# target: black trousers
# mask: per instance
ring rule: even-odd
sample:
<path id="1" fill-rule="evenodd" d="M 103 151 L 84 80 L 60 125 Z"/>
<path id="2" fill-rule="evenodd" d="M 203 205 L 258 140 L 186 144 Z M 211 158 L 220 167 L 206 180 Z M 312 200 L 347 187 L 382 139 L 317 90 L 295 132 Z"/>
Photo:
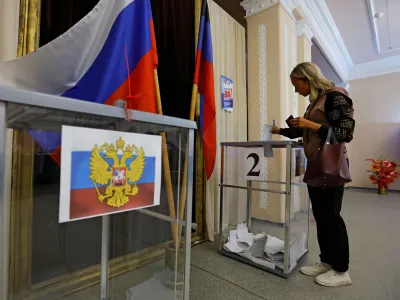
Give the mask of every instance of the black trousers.
<path id="1" fill-rule="evenodd" d="M 321 262 L 331 265 L 334 270 L 338 272 L 346 272 L 349 267 L 349 246 L 347 230 L 343 219 L 340 214 L 341 210 L 344 191 L 344 187 L 324 188 L 307 186 L 312 205 L 312 208 L 317 227 L 317 235 L 321 253 L 320 256 Z"/>

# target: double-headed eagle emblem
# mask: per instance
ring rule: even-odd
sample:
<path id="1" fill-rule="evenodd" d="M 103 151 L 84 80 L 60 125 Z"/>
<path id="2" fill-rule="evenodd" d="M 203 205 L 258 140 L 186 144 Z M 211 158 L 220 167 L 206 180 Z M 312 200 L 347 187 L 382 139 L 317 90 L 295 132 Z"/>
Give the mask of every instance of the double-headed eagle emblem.
<path id="1" fill-rule="evenodd" d="M 120 207 L 129 202 L 129 196 L 134 196 L 138 194 L 139 188 L 136 183 L 143 175 L 145 164 L 145 155 L 142 146 L 139 150 L 135 145 L 126 145 L 124 140 L 121 138 L 116 141 L 115 145 L 106 143 L 99 147 L 95 144 L 90 161 L 90 174 L 89 178 L 92 180 L 97 192 L 98 199 L 102 204 L 107 198 L 107 205 L 114 207 Z M 101 194 L 97 185 L 106 186 L 105 193 Z"/>

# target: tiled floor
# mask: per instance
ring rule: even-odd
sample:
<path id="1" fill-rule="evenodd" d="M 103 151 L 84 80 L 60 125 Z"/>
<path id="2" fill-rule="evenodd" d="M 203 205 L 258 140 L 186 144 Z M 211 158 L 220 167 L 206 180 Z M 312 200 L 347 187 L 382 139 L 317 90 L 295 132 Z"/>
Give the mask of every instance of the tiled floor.
<path id="1" fill-rule="evenodd" d="M 345 195 L 343 213 L 349 232 L 351 248 L 351 274 L 353 281 L 353 286 L 338 288 L 324 288 L 315 284 L 312 278 L 301 275 L 297 269 L 289 279 L 283 279 L 261 270 L 222 256 L 217 253 L 217 245 L 213 243 L 204 243 L 193 248 L 192 253 L 191 284 L 190 299 L 195 300 L 327 300 L 400 300 L 400 193 L 392 193 L 388 196 L 379 196 L 370 191 L 348 190 Z M 163 269 L 163 260 L 115 278 L 111 284 L 112 295 L 114 300 L 126 300 L 126 290 L 146 281 L 156 273 Z M 90 300 L 99 299 L 99 287 L 97 286 L 62 299 L 66 300 Z M 318 257 L 318 248 L 316 240 L 315 223 L 311 221 L 310 252 L 305 263 L 314 262 Z M 158 300 L 172 300 L 162 297 Z M 134 300 L 150 300 L 146 299 L 134 298 Z"/>
<path id="2" fill-rule="evenodd" d="M 314 283 L 313 278 L 301 275 L 298 270 L 288 279 L 282 279 L 263 271 L 219 255 L 218 256 L 216 244 L 206 243 L 194 248 L 192 256 L 192 283 L 191 300 L 210 300 L 259 299 L 278 300 L 282 299 L 299 300 L 326 300 L 330 299 L 351 300 L 400 300 L 400 193 L 392 193 L 388 196 L 379 196 L 370 191 L 348 190 L 345 195 L 343 214 L 349 232 L 351 248 L 351 274 L 353 282 L 352 286 L 337 288 L 327 288 L 321 287 Z M 312 262 L 318 258 L 318 249 L 316 238 L 315 222 L 311 221 L 310 252 L 305 263 Z"/>

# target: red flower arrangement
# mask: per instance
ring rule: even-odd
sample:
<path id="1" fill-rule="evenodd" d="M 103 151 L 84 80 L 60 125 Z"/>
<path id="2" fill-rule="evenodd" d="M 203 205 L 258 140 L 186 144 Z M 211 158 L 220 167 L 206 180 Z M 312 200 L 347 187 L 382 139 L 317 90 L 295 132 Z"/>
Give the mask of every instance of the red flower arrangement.
<path id="1" fill-rule="evenodd" d="M 378 188 L 381 189 L 383 188 L 388 189 L 388 185 L 394 182 L 399 178 L 400 178 L 400 174 L 397 170 L 398 167 L 400 167 L 396 162 L 392 161 L 385 160 L 381 160 L 367 159 L 367 161 L 371 161 L 372 165 L 370 166 L 370 170 L 366 171 L 372 173 L 369 178 L 373 184 L 378 184 Z"/>

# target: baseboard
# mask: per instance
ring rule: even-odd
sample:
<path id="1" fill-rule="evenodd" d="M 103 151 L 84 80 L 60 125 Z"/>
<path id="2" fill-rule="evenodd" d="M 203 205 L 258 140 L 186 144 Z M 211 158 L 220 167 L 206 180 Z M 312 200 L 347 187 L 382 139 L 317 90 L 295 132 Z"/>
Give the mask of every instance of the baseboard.
<path id="1" fill-rule="evenodd" d="M 377 188 L 373 188 L 361 187 L 345 186 L 345 189 L 351 190 L 349 189 L 357 190 L 372 191 L 376 192 Z M 400 193 L 400 190 L 390 190 L 389 188 L 390 192 L 395 193 Z"/>

